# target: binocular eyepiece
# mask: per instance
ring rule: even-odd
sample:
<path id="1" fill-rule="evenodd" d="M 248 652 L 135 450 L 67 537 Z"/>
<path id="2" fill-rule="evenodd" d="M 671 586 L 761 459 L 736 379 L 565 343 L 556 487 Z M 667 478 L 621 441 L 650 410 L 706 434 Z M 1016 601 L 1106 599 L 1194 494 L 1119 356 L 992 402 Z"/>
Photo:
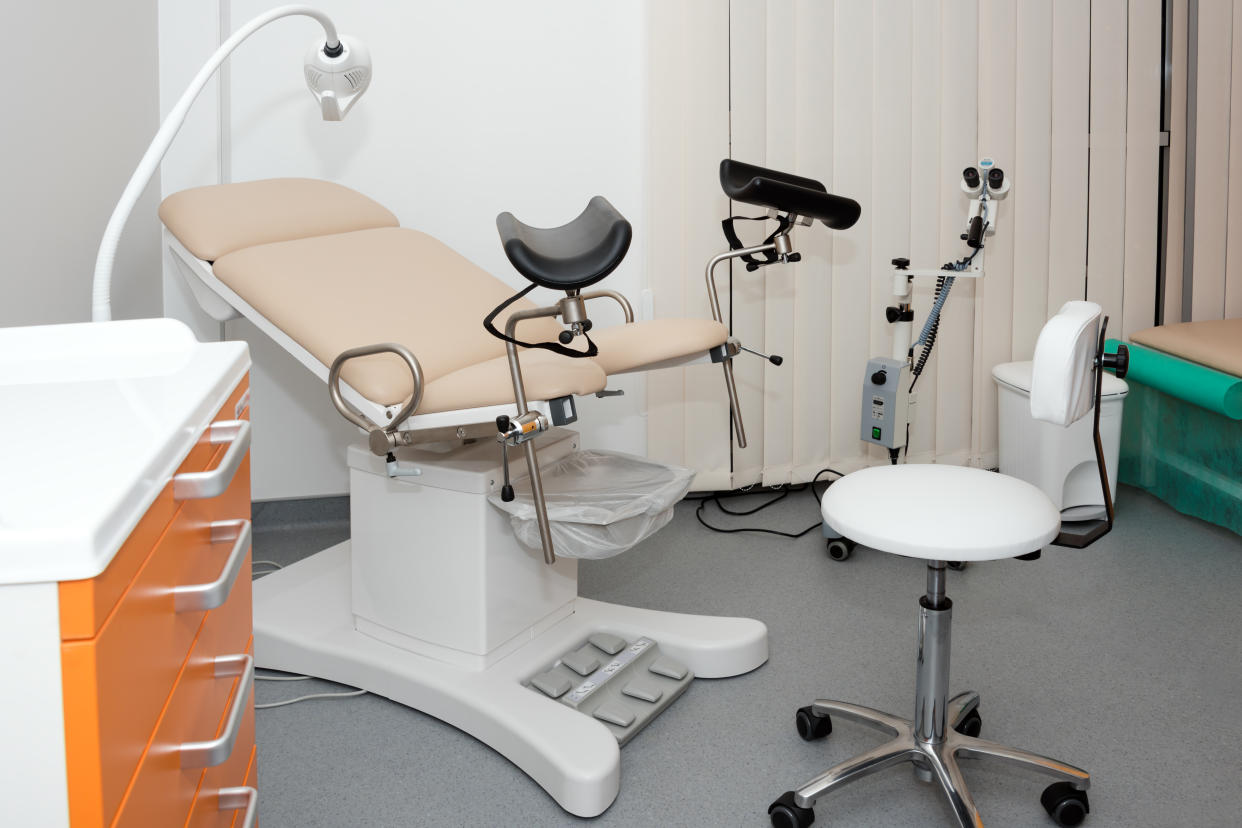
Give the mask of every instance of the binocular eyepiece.
<path id="1" fill-rule="evenodd" d="M 982 192 L 985 182 L 980 170 L 976 167 L 971 166 L 964 169 L 962 175 L 962 187 L 964 191 L 973 196 L 978 195 Z M 1002 195 L 1005 190 L 1005 175 L 1002 169 L 988 164 L 986 168 L 986 186 L 989 192 L 994 195 Z"/>

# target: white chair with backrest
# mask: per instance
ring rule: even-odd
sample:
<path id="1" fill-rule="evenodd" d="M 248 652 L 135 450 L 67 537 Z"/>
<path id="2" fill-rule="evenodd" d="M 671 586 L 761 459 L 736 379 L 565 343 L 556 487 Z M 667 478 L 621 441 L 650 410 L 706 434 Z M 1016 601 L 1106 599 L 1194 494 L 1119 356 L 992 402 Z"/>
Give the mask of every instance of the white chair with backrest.
<path id="1" fill-rule="evenodd" d="M 1089 773 L 1061 761 L 978 738 L 981 725 L 976 691 L 948 697 L 952 603 L 945 595 L 946 561 L 979 561 L 1036 557 L 1047 543 L 1083 547 L 1111 529 L 1113 512 L 1097 424 L 1101 368 L 1110 367 L 1125 375 L 1124 354 L 1115 359 L 1103 354 L 1104 329 L 1098 304 L 1074 300 L 1065 305 L 1042 329 L 1036 348 L 1031 399 L 1033 417 L 1066 426 L 1096 410 L 1096 447 L 1108 517 L 1084 536 L 1062 533 L 1060 513 L 1044 492 L 1024 481 L 976 468 L 931 464 L 872 467 L 837 480 L 822 498 L 823 519 L 837 531 L 875 549 L 928 561 L 926 594 L 920 598 L 916 668 L 916 702 L 912 721 L 846 702 L 819 700 L 797 712 L 796 721 L 801 738 L 810 741 L 829 735 L 833 715 L 874 727 L 892 737 L 886 743 L 837 765 L 776 800 L 768 809 L 772 824 L 778 828 L 804 828 L 814 821 L 813 805 L 822 796 L 870 773 L 908 761 L 922 780 L 938 782 L 961 826 L 983 825 L 958 766 L 957 757 L 993 757 L 1035 770 L 1058 779 L 1044 791 L 1041 802 L 1059 826 L 1079 825 L 1088 814 Z"/>

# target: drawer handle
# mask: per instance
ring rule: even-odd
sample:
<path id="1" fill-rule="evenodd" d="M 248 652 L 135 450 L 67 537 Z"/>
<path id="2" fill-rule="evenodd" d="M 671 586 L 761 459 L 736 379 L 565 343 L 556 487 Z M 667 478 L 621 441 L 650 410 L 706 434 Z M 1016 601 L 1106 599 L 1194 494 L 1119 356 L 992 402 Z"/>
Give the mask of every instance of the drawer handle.
<path id="1" fill-rule="evenodd" d="M 218 809 L 223 811 L 245 809 L 238 828 L 253 828 L 257 815 L 258 791 L 253 787 L 237 787 L 223 788 L 218 791 Z"/>
<path id="2" fill-rule="evenodd" d="M 211 542 L 216 543 L 234 539 L 234 544 L 218 578 L 210 583 L 180 586 L 173 588 L 175 612 L 211 610 L 219 607 L 227 600 L 236 581 L 251 543 L 251 521 L 243 519 L 211 522 Z"/>
<path id="3" fill-rule="evenodd" d="M 182 743 L 179 749 L 181 768 L 199 768 L 216 766 L 227 760 L 232 752 L 253 687 L 254 661 L 250 654 L 220 656 L 215 659 L 215 678 L 241 676 L 241 680 L 221 736 L 211 741 Z"/>
<path id="4" fill-rule="evenodd" d="M 216 469 L 199 472 L 188 472 L 173 476 L 173 497 L 178 501 L 216 497 L 226 491 L 250 446 L 251 424 L 245 420 L 212 422 L 208 430 L 208 438 L 211 445 L 230 444 Z"/>

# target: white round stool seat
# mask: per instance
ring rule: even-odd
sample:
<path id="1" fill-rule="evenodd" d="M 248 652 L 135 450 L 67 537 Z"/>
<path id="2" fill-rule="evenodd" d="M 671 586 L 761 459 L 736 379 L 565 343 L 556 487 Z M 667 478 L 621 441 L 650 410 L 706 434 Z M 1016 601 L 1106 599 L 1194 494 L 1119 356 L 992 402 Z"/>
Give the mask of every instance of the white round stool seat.
<path id="1" fill-rule="evenodd" d="M 981 469 L 949 465 L 916 464 L 872 467 L 855 472 L 832 483 L 822 499 L 821 512 L 826 523 L 839 534 L 865 546 L 900 555 L 931 560 L 976 561 L 1008 558 L 1037 551 L 1057 536 L 1062 521 L 1058 510 L 1040 489 L 1024 481 Z"/>

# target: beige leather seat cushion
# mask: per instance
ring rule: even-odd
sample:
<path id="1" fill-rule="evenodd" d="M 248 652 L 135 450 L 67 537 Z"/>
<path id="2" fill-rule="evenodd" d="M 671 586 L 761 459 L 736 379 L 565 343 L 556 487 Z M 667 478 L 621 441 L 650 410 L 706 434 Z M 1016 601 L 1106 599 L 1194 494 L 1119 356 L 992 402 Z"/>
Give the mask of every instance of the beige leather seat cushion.
<path id="1" fill-rule="evenodd" d="M 664 362 L 681 359 L 689 356 L 696 357 L 725 342 L 729 330 L 722 324 L 710 319 L 658 319 L 591 330 L 591 338 L 596 342 L 599 353 L 594 359 L 608 375 L 644 370 Z"/>
<path id="2" fill-rule="evenodd" d="M 214 275 L 326 366 L 348 348 L 384 342 L 402 343 L 416 355 L 423 370 L 425 388 L 419 414 L 514 402 L 503 342 L 484 331 L 481 320 L 485 314 L 515 291 L 432 237 L 408 228 L 381 228 L 254 246 L 220 257 L 213 266 Z M 592 360 L 564 357 L 544 351 L 523 351 L 522 366 L 528 399 L 592 393 L 605 387 L 606 375 Z M 342 372 L 343 379 L 368 399 L 385 405 L 400 404 L 412 394 L 412 382 L 406 365 L 393 355 L 379 355 L 350 361 Z M 534 341 L 553 340 L 562 328 L 554 320 L 542 319 L 521 323 L 518 337 Z M 532 303 L 520 299 L 510 310 L 534 307 Z M 503 331 L 504 315 L 496 322 Z"/>
<path id="3" fill-rule="evenodd" d="M 1160 326 L 1147 329 L 1134 334 L 1130 337 L 1133 342 L 1242 378 L 1242 318 L 1223 320 L 1209 320 Z"/>
<path id="4" fill-rule="evenodd" d="M 165 226 L 198 258 L 212 262 L 231 252 L 255 245 L 372 228 L 398 226 L 398 219 L 380 204 L 349 188 L 327 181 L 294 178 L 264 180 L 194 188 L 173 194 L 161 204 L 159 215 Z"/>

